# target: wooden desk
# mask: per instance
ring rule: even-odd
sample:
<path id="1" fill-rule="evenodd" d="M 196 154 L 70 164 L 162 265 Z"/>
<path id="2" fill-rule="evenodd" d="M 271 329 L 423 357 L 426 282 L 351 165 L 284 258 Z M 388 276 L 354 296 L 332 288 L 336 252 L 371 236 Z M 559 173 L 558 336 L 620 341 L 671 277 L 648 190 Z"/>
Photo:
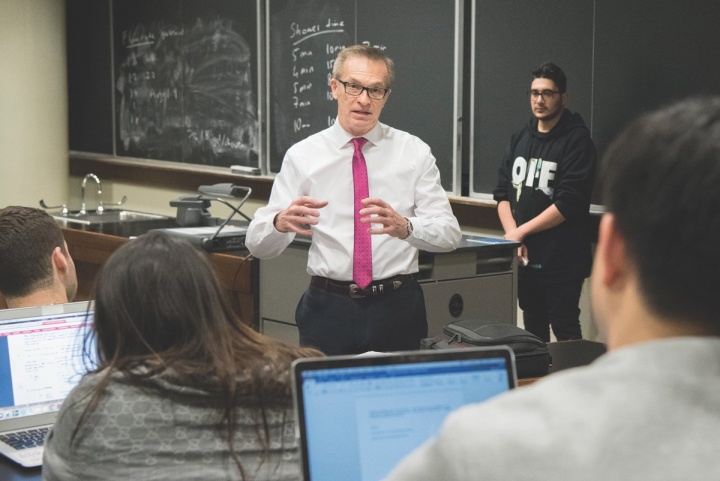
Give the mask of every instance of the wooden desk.
<path id="1" fill-rule="evenodd" d="M 257 327 L 258 322 L 257 295 L 257 261 L 239 253 L 212 253 L 208 254 L 210 262 L 213 266 L 221 284 L 235 312 L 247 323 Z M 129 238 L 109 234 L 69 228 L 63 228 L 64 235 L 76 267 L 78 279 L 78 292 L 75 300 L 86 300 L 90 298 L 95 279 L 100 268 L 112 253 L 127 242 Z"/>

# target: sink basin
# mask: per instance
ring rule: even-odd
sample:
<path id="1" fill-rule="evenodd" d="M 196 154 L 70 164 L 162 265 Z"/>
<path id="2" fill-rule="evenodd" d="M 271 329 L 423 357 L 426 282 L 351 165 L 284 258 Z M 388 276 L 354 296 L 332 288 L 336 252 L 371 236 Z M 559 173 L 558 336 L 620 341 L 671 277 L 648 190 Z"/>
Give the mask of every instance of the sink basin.
<path id="1" fill-rule="evenodd" d="M 123 223 L 147 221 L 153 221 L 169 219 L 169 217 L 162 215 L 143 212 L 120 209 L 106 209 L 101 213 L 94 211 L 88 211 L 84 214 L 81 214 L 77 211 L 72 211 L 65 215 L 58 213 L 51 214 L 53 218 L 64 223 L 84 225 L 93 225 L 113 223 Z"/>

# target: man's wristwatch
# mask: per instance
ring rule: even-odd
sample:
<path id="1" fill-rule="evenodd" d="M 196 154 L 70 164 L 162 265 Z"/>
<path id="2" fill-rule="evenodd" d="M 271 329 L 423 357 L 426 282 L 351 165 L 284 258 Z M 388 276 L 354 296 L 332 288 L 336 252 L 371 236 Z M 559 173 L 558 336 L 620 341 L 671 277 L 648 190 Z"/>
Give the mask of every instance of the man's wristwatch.
<path id="1" fill-rule="evenodd" d="M 408 218 L 404 218 L 407 222 L 407 232 L 406 236 L 402 237 L 401 240 L 403 240 L 407 239 L 412 235 L 413 231 L 413 226 L 411 222 L 410 222 Z"/>

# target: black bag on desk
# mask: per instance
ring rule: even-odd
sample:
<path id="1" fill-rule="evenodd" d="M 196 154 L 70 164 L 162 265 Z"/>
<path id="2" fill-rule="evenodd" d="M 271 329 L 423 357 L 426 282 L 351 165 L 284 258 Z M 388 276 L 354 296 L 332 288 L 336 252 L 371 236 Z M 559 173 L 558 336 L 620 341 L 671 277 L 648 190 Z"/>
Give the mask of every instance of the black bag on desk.
<path id="1" fill-rule="evenodd" d="M 536 377 L 545 375 L 549 372 L 550 358 L 549 350 L 545 342 L 533 334 L 519 327 L 509 324 L 488 324 L 477 320 L 470 319 L 450 323 L 444 326 L 442 335 L 435 337 L 423 339 L 420 344 L 422 349 L 447 349 L 483 346 L 490 346 L 507 345 L 512 349 L 515 355 L 518 378 Z"/>

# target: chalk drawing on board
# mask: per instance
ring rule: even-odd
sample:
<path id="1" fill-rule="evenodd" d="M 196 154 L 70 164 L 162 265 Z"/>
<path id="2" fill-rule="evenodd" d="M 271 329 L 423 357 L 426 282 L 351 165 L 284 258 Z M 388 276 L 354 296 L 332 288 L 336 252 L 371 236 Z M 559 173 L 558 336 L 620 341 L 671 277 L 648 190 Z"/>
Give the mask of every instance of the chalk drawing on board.
<path id="1" fill-rule="evenodd" d="M 259 141 L 258 134 L 257 105 L 251 65 L 252 49 L 242 34 L 235 30 L 232 20 L 216 18 L 209 20 L 197 18 L 189 25 L 178 25 L 160 20 L 146 24 L 139 23 L 119 33 L 123 53 L 116 66 L 116 106 L 118 122 L 118 155 L 222 166 L 239 165 L 257 165 Z"/>

